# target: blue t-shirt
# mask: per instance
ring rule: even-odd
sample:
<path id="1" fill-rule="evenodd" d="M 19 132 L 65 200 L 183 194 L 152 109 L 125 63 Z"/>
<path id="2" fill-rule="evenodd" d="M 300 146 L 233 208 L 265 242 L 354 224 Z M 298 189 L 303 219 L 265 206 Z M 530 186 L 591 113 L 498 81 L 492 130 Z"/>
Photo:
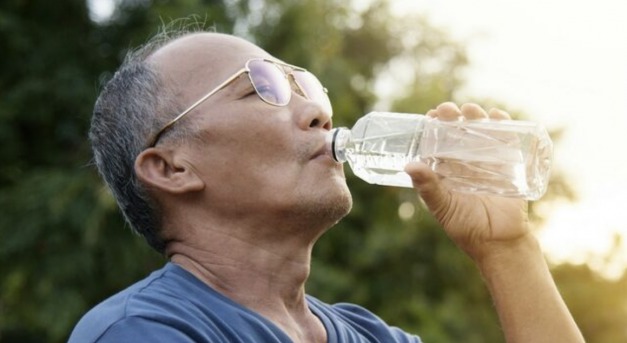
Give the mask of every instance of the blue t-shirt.
<path id="1" fill-rule="evenodd" d="M 290 338 L 278 327 L 260 315 L 238 304 L 217 292 L 182 268 L 172 263 L 168 263 L 161 269 L 154 272 L 148 277 L 106 300 L 89 311 L 79 322 L 70 336 L 69 343 L 101 343 L 114 342 L 118 343 L 163 342 L 173 343 L 188 342 L 234 343 L 239 342 L 259 343 L 264 342 L 291 342 Z M 389 326 L 376 316 L 362 307 L 350 304 L 328 305 L 308 295 L 307 300 L 310 309 L 321 321 L 326 329 L 329 343 L 366 342 L 420 342 L 420 338 L 405 333 L 397 328 Z"/>

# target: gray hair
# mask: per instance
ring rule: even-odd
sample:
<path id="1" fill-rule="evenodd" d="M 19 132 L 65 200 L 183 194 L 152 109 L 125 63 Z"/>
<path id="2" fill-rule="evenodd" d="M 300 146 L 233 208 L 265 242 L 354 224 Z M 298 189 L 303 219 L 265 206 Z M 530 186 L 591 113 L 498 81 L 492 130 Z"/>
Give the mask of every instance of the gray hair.
<path id="1" fill-rule="evenodd" d="M 137 177 L 134 170 L 135 159 L 145 149 L 153 135 L 182 108 L 171 94 L 147 59 L 152 53 L 173 40 L 192 32 L 191 30 L 181 30 L 170 32 L 164 30 L 139 49 L 129 52 L 119 69 L 105 85 L 96 102 L 89 132 L 95 163 L 101 176 L 107 184 L 118 204 L 127 222 L 135 232 L 143 236 L 149 245 L 160 253 L 164 252 L 166 243 L 160 235 L 161 221 L 158 205 L 152 198 Z M 186 129 L 186 124 L 177 126 L 177 130 L 169 130 L 167 134 L 170 138 L 181 136 Z"/>

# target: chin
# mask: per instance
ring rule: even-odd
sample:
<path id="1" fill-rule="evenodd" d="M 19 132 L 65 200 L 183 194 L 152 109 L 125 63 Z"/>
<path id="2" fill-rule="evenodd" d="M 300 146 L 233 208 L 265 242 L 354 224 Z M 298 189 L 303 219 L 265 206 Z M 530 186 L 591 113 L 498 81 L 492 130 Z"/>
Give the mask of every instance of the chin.
<path id="1" fill-rule="evenodd" d="M 344 182 L 343 187 L 337 187 L 334 192 L 329 192 L 332 194 L 327 194 L 324 200 L 320 201 L 318 204 L 316 212 L 318 220 L 324 221 L 331 226 L 338 222 L 350 212 L 353 202 L 352 195 Z"/>
<path id="2" fill-rule="evenodd" d="M 298 201 L 292 209 L 294 214 L 299 217 L 303 224 L 308 223 L 312 224 L 317 227 L 327 229 L 335 224 L 350 212 L 353 203 L 351 194 L 345 182 L 340 183 L 327 184 L 328 187 L 319 187 L 313 190 L 299 192 L 298 198 L 302 201 Z"/>

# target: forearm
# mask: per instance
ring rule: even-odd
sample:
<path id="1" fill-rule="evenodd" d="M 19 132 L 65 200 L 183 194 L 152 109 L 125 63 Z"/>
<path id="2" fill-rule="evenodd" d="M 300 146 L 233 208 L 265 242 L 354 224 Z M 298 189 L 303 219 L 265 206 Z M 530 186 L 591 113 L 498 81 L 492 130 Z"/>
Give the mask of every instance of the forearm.
<path id="1" fill-rule="evenodd" d="M 539 342 L 555 343 L 584 342 L 583 337 L 561 297 L 556 287 L 537 241 L 530 233 L 523 238 L 507 245 L 495 246 L 495 250 L 477 262 L 491 294 L 502 325 L 507 342 Z"/>

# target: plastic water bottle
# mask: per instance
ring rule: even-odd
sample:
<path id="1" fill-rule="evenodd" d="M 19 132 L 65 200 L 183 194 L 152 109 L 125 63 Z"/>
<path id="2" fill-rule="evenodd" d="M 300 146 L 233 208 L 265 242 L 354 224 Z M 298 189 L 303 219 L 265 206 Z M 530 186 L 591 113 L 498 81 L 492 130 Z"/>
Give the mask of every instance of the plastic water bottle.
<path id="1" fill-rule="evenodd" d="M 527 121 L 501 120 L 488 119 L 445 121 L 417 114 L 382 112 L 371 112 L 358 120 L 352 129 L 338 128 L 332 130 L 327 139 L 328 149 L 335 160 L 342 163 L 348 161 L 355 175 L 372 184 L 406 187 L 412 187 L 411 179 L 403 170 L 410 161 L 422 161 L 442 177 L 445 182 L 455 191 L 479 194 L 488 194 L 537 200 L 546 192 L 551 169 L 553 145 L 547 131 L 542 125 Z"/>

